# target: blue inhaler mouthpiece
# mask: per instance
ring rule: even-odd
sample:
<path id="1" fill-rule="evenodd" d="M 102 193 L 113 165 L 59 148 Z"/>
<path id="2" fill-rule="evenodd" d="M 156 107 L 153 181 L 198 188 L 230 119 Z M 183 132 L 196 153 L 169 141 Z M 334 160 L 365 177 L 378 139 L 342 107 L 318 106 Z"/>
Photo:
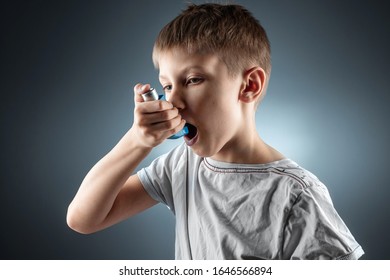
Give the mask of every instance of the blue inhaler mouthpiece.
<path id="1" fill-rule="evenodd" d="M 159 95 L 154 88 L 150 88 L 150 90 L 143 94 L 142 95 L 144 101 L 163 100 L 167 100 L 165 99 L 165 95 Z M 187 125 L 185 125 L 183 129 L 177 133 L 169 137 L 168 139 L 177 139 L 186 135 L 189 133 L 189 130 Z"/>
<path id="2" fill-rule="evenodd" d="M 185 125 L 182 130 L 175 134 L 169 137 L 168 139 L 177 139 L 186 135 L 189 133 L 189 129 L 188 129 L 187 125 Z"/>

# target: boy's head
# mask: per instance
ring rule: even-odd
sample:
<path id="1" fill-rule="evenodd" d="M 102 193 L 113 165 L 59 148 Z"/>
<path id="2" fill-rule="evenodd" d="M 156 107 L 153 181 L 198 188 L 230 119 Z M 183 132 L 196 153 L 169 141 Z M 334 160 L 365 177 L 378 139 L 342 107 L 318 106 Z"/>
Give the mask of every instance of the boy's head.
<path id="1" fill-rule="evenodd" d="M 162 29 L 156 41 L 153 52 L 153 60 L 159 71 L 159 79 L 167 98 L 180 113 L 181 117 L 187 122 L 190 133 L 183 138 L 198 156 L 213 157 L 218 160 L 240 162 L 248 160 L 247 154 L 241 152 L 258 141 L 253 110 L 263 97 L 270 71 L 270 47 L 265 31 L 251 14 L 241 6 L 233 5 L 203 4 L 198 6 L 192 4 L 180 15 Z"/>
<path id="2" fill-rule="evenodd" d="M 250 12 L 241 6 L 237 5 L 205 4 L 199 5 L 191 5 L 161 30 L 154 45 L 153 54 L 153 61 L 156 67 L 159 68 L 159 56 L 162 52 L 178 48 L 186 51 L 190 54 L 215 54 L 225 63 L 231 76 L 234 76 L 254 66 L 260 66 L 265 72 L 268 80 L 271 72 L 270 49 L 270 45 L 265 31 L 256 19 L 252 16 Z"/>

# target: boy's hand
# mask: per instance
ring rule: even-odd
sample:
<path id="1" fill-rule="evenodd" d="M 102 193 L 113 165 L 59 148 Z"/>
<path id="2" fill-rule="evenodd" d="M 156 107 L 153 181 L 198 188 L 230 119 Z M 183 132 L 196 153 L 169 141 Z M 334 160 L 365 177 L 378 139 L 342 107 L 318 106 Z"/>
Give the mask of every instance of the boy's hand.
<path id="1" fill-rule="evenodd" d="M 134 88 L 135 97 L 134 98 L 135 103 L 134 116 L 134 122 L 131 129 L 139 142 L 140 145 L 151 148 L 156 146 L 163 142 L 167 138 L 183 129 L 185 122 L 181 117 L 177 108 L 173 107 L 172 103 L 160 100 L 144 102 L 142 95 L 150 89 L 150 85 L 146 84 L 145 85 L 137 84 Z"/>

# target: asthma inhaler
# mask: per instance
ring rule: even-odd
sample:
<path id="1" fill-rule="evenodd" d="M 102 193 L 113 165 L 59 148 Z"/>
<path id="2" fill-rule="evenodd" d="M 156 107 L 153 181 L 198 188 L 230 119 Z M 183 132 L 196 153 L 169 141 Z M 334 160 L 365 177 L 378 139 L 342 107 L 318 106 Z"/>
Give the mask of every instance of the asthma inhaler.
<path id="1" fill-rule="evenodd" d="M 165 100 L 165 96 L 163 95 L 159 95 L 154 88 L 149 88 L 151 89 L 143 94 L 142 95 L 144 101 L 163 100 Z M 186 124 L 183 129 L 177 133 L 169 137 L 168 139 L 177 139 L 186 135 L 189 133 L 189 130 Z"/>

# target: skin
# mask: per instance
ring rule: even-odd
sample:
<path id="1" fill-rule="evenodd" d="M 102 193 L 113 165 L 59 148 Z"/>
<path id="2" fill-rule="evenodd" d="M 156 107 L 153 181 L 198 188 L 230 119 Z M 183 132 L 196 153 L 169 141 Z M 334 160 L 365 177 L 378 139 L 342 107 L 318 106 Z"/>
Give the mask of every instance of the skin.
<path id="1" fill-rule="evenodd" d="M 140 162 L 149 154 L 152 149 L 183 128 L 186 122 L 196 126 L 198 134 L 194 139 L 186 139 L 186 143 L 200 156 L 226 162 L 243 163 L 265 163 L 283 159 L 281 154 L 263 142 L 257 133 L 255 123 L 256 100 L 261 97 L 265 87 L 266 75 L 262 68 L 255 66 L 249 67 L 233 77 L 229 74 L 226 65 L 214 55 L 190 55 L 178 48 L 159 54 L 160 80 L 166 94 L 167 101 L 156 100 L 144 103 L 141 95 L 149 89 L 150 85 L 137 84 L 134 88 L 135 96 L 134 122 L 131 128 L 111 151 L 106 154 L 86 175 L 76 195 L 68 208 L 67 224 L 76 231 L 86 234 L 98 231 L 128 218 L 158 203 L 150 197 L 144 189 L 137 175 L 131 175 Z"/>
<path id="2" fill-rule="evenodd" d="M 175 49 L 159 55 L 160 81 L 165 91 L 168 100 L 177 108 L 183 119 L 197 127 L 198 133 L 198 139 L 191 147 L 196 154 L 203 157 L 210 157 L 219 161 L 239 163 L 264 163 L 283 158 L 281 154 L 264 143 L 256 132 L 255 116 L 256 106 L 255 102 L 263 92 L 266 80 L 265 72 L 259 67 L 251 67 L 233 77 L 229 75 L 227 66 L 215 55 L 189 55 L 180 49 Z"/>

